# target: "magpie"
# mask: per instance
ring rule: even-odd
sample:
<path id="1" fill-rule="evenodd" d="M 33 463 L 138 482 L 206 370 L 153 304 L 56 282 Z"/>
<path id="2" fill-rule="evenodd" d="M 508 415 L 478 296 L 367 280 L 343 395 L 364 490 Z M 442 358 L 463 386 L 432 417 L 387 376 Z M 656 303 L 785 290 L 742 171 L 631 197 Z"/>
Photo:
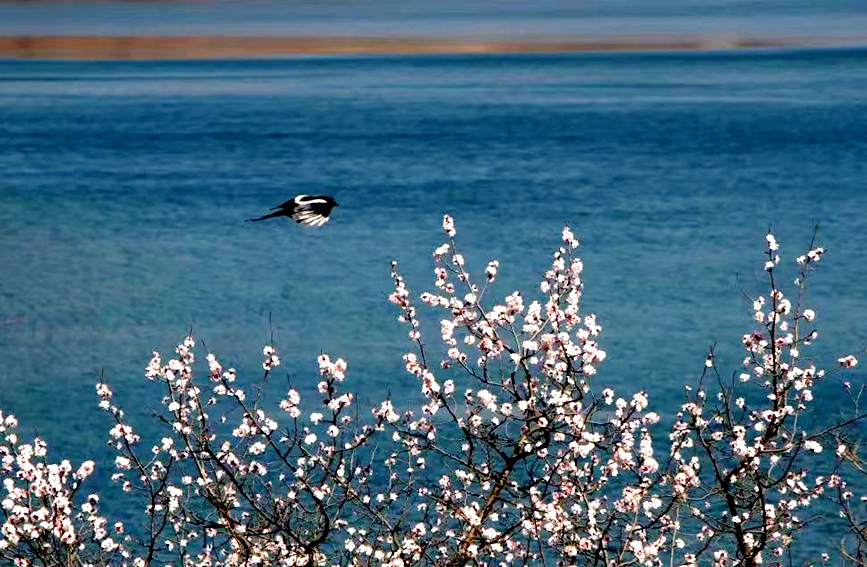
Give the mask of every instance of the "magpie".
<path id="1" fill-rule="evenodd" d="M 312 196 L 301 194 L 271 209 L 274 212 L 258 218 L 250 219 L 246 222 L 254 222 L 281 216 L 291 217 L 297 223 L 307 226 L 323 226 L 328 220 L 332 209 L 338 205 L 332 197 L 324 195 L 316 195 Z"/>

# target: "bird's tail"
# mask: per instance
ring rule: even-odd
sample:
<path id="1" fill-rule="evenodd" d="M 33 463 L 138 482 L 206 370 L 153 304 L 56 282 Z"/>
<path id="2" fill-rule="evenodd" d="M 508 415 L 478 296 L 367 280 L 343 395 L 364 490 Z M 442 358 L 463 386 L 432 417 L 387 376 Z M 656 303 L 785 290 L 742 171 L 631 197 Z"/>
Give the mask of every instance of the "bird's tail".
<path id="1" fill-rule="evenodd" d="M 282 212 L 275 212 L 258 218 L 248 219 L 244 222 L 255 222 L 264 220 L 275 217 L 282 216 L 285 214 Z"/>

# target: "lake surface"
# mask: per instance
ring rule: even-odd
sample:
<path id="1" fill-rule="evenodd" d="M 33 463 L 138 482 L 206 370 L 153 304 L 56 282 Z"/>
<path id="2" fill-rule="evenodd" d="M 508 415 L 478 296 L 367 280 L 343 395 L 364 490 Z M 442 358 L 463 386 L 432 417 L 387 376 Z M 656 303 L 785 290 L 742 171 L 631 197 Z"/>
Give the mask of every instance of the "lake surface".
<path id="1" fill-rule="evenodd" d="M 585 310 L 598 313 L 605 330 L 600 341 L 609 354 L 596 381 L 623 391 L 647 390 L 658 412 L 678 409 L 683 385 L 699 376 L 708 346 L 717 341 L 722 369 L 735 373 L 741 360 L 740 337 L 751 330 L 750 305 L 740 293 L 762 290 L 764 235 L 772 226 L 794 278 L 794 258 L 808 244 L 815 222 L 828 253 L 809 287 L 821 335 L 811 352 L 832 368 L 838 356 L 865 351 L 867 337 L 867 51 L 842 51 L 518 56 L 296 58 L 272 61 L 121 63 L 0 62 L 0 405 L 64 454 L 104 456 L 108 418 L 97 411 L 93 384 L 105 376 L 136 423 L 148 431 L 148 404 L 159 399 L 142 374 L 154 348 L 167 355 L 189 329 L 247 382 L 261 376 L 261 349 L 272 331 L 287 372 L 304 393 L 316 389 L 316 356 L 323 350 L 349 360 L 349 385 L 371 402 L 389 390 L 405 404 L 416 397 L 413 381 L 404 371 L 400 355 L 411 347 L 386 296 L 390 293 L 389 261 L 396 256 L 413 291 L 433 290 L 432 251 L 440 242 L 442 213 L 453 214 L 471 268 L 481 275 L 488 258 L 500 259 L 499 297 L 518 289 L 532 297 L 565 221 L 582 237 L 586 272 Z M 332 194 L 341 205 L 323 229 L 305 229 L 285 220 L 243 223 L 299 192 Z M 436 343 L 439 313 L 421 312 L 430 319 L 429 342 Z M 836 373 L 827 394 L 830 408 L 839 402 Z"/>
<path id="2" fill-rule="evenodd" d="M 0 35 L 104 34 L 109 35 L 185 35 L 218 34 L 229 35 L 476 36 L 682 34 L 766 34 L 772 36 L 842 38 L 856 36 L 864 40 L 867 27 L 867 5 L 861 0 L 663 0 L 645 3 L 632 0 L 446 0 L 410 3 L 400 0 L 301 0 L 290 2 L 275 0 L 224 0 L 204 2 L 32 2 L 0 4 Z"/>

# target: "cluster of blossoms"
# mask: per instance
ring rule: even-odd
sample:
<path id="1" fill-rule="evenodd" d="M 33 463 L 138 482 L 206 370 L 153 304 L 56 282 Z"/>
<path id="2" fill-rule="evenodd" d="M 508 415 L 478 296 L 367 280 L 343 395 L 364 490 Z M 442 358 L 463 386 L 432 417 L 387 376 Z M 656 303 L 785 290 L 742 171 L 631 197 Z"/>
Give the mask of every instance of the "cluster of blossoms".
<path id="1" fill-rule="evenodd" d="M 112 561 L 120 563 L 130 558 L 126 549 L 123 523 L 117 522 L 111 527 L 106 517 L 100 515 L 98 494 L 87 494 L 81 490 L 82 483 L 94 473 L 94 461 L 84 461 L 76 469 L 68 459 L 56 463 L 49 460 L 47 443 L 38 437 L 28 444 L 21 441 L 16 430 L 18 423 L 14 416 L 0 413 L 0 433 L 4 437 L 0 449 L 0 469 L 2 473 L 3 494 L 1 503 L 3 518 L 0 542 L 0 559 L 11 562 L 18 566 L 39 565 L 56 565 L 58 557 L 75 558 L 76 564 L 86 564 L 91 561 Z"/>
<path id="2" fill-rule="evenodd" d="M 393 423 L 394 437 L 405 446 L 405 456 L 426 455 L 428 475 L 421 478 L 412 457 L 400 463 L 416 475 L 412 497 L 427 510 L 435 510 L 433 526 L 413 538 L 415 547 L 430 550 L 437 565 L 540 563 L 549 557 L 572 565 L 578 558 L 607 564 L 626 563 L 657 564 L 678 525 L 670 514 L 672 499 L 661 488 L 666 484 L 665 469 L 656 461 L 651 429 L 660 416 L 648 410 L 648 398 L 643 392 L 622 399 L 609 389 L 596 395 L 589 380 L 606 357 L 598 342 L 602 327 L 595 315 L 581 313 L 583 263 L 573 252 L 580 244 L 568 226 L 539 287 L 541 297 L 527 302 L 519 291 L 507 295 L 503 302 L 487 307 L 483 301 L 501 266 L 494 260 L 487 265 L 484 284 L 475 285 L 455 241 L 454 220 L 446 216 L 442 226 L 449 240 L 434 251 L 437 292 L 421 293 L 421 302 L 446 313 L 440 324 L 444 357 L 433 367 L 417 334 L 417 351 L 405 354 L 408 372 L 417 378 L 426 402 L 419 417 L 411 414 Z M 395 267 L 393 273 L 396 291 L 391 300 L 401 309 L 400 320 L 418 331 L 417 312 Z M 645 529 L 644 522 L 654 522 L 653 530 Z M 404 560 L 416 562 L 411 553 Z"/>
<path id="3" fill-rule="evenodd" d="M 185 567 L 308 566 L 456 567 L 465 565 L 746 566 L 781 564 L 807 521 L 831 501 L 848 538 L 836 555 L 857 566 L 867 545 L 863 509 L 847 476 L 867 471 L 852 437 L 863 417 L 857 410 L 862 390 L 844 382 L 857 411 L 851 417 L 829 425 L 811 416 L 820 384 L 830 376 L 803 355 L 817 336 L 815 311 L 804 307 L 805 281 L 825 250 L 813 246 L 798 260 L 797 293 L 790 297 L 777 285 L 782 264 L 776 239 L 768 234 L 765 264 L 770 290 L 753 301 L 755 329 L 743 336 L 744 362 L 731 384 L 721 378 L 713 351 L 707 356 L 699 384 L 687 387 L 686 401 L 673 419 L 661 419 L 644 391 L 620 393 L 598 382 L 605 355 L 600 319 L 582 310 L 584 264 L 576 254 L 579 241 L 567 226 L 547 271 L 533 294 L 509 293 L 499 302 L 489 301 L 502 266 L 494 259 L 485 266 L 483 279 L 476 281 L 457 245 L 454 219 L 444 217 L 445 242 L 434 250 L 434 290 L 414 296 L 393 262 L 391 299 L 414 347 L 403 356 L 408 379 L 416 383 L 422 402 L 404 406 L 389 397 L 362 408 L 347 386 L 348 363 L 320 354 L 316 391 L 303 395 L 289 383 L 277 401 L 268 401 L 281 360 L 274 344 L 265 345 L 262 382 L 245 390 L 235 372 L 209 353 L 207 377 L 194 376 L 196 341 L 187 336 L 167 363 L 156 351 L 144 374 L 164 395 L 156 419 L 165 427 L 159 440 L 146 443 L 127 420 L 108 384 L 97 384 L 98 405 L 112 417 L 108 437 L 116 453 L 110 474 L 128 499 L 141 504 L 146 518 L 131 531 L 98 515 L 98 495 L 78 493 L 95 464 L 48 463 L 45 442 L 19 443 L 14 417 L 0 415 L 4 500 L 0 558 L 22 565 L 177 565 Z M 440 322 L 438 341 L 422 341 L 421 313 L 433 311 Z M 854 355 L 839 358 L 840 371 L 849 372 L 859 363 Z"/>
<path id="4" fill-rule="evenodd" d="M 709 548 L 731 540 L 730 554 L 741 564 L 758 565 L 785 556 L 797 531 L 803 528 L 813 509 L 820 507 L 827 495 L 847 487 L 837 470 L 841 462 L 830 462 L 825 474 L 812 473 L 819 463 L 808 455 L 821 453 L 826 442 L 836 443 L 842 428 L 861 421 L 863 414 L 830 426 L 815 415 L 814 390 L 827 374 L 802 354 L 819 335 L 812 324 L 816 317 L 815 311 L 804 307 L 806 278 L 825 250 L 813 247 L 798 259 L 797 294 L 789 299 L 779 287 L 779 243 L 771 233 L 767 237 L 765 269 L 768 273 L 769 296 L 759 296 L 752 302 L 757 329 L 743 336 L 745 355 L 737 380 L 727 385 L 719 373 L 711 353 L 698 390 L 689 389 L 670 438 L 681 447 L 671 454 L 681 469 L 695 468 L 695 473 L 680 478 L 698 488 L 702 472 L 705 487 L 693 491 L 690 513 L 704 525 L 700 534 Z M 851 355 L 838 360 L 843 367 L 853 367 L 858 361 Z M 724 564 L 729 558 L 729 551 L 718 551 L 717 563 Z"/>

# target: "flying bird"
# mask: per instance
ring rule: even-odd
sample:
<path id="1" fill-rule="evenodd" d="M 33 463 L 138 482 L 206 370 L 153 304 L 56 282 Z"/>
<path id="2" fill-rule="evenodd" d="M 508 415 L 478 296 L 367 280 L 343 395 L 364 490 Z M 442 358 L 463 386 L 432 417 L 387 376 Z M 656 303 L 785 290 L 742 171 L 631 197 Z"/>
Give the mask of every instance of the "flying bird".
<path id="1" fill-rule="evenodd" d="M 283 216 L 292 218 L 295 222 L 308 226 L 323 226 L 328 220 L 332 209 L 338 205 L 332 197 L 324 195 L 297 195 L 297 196 L 271 209 L 274 212 L 258 218 L 248 219 L 248 222 L 262 221 L 271 218 Z"/>

